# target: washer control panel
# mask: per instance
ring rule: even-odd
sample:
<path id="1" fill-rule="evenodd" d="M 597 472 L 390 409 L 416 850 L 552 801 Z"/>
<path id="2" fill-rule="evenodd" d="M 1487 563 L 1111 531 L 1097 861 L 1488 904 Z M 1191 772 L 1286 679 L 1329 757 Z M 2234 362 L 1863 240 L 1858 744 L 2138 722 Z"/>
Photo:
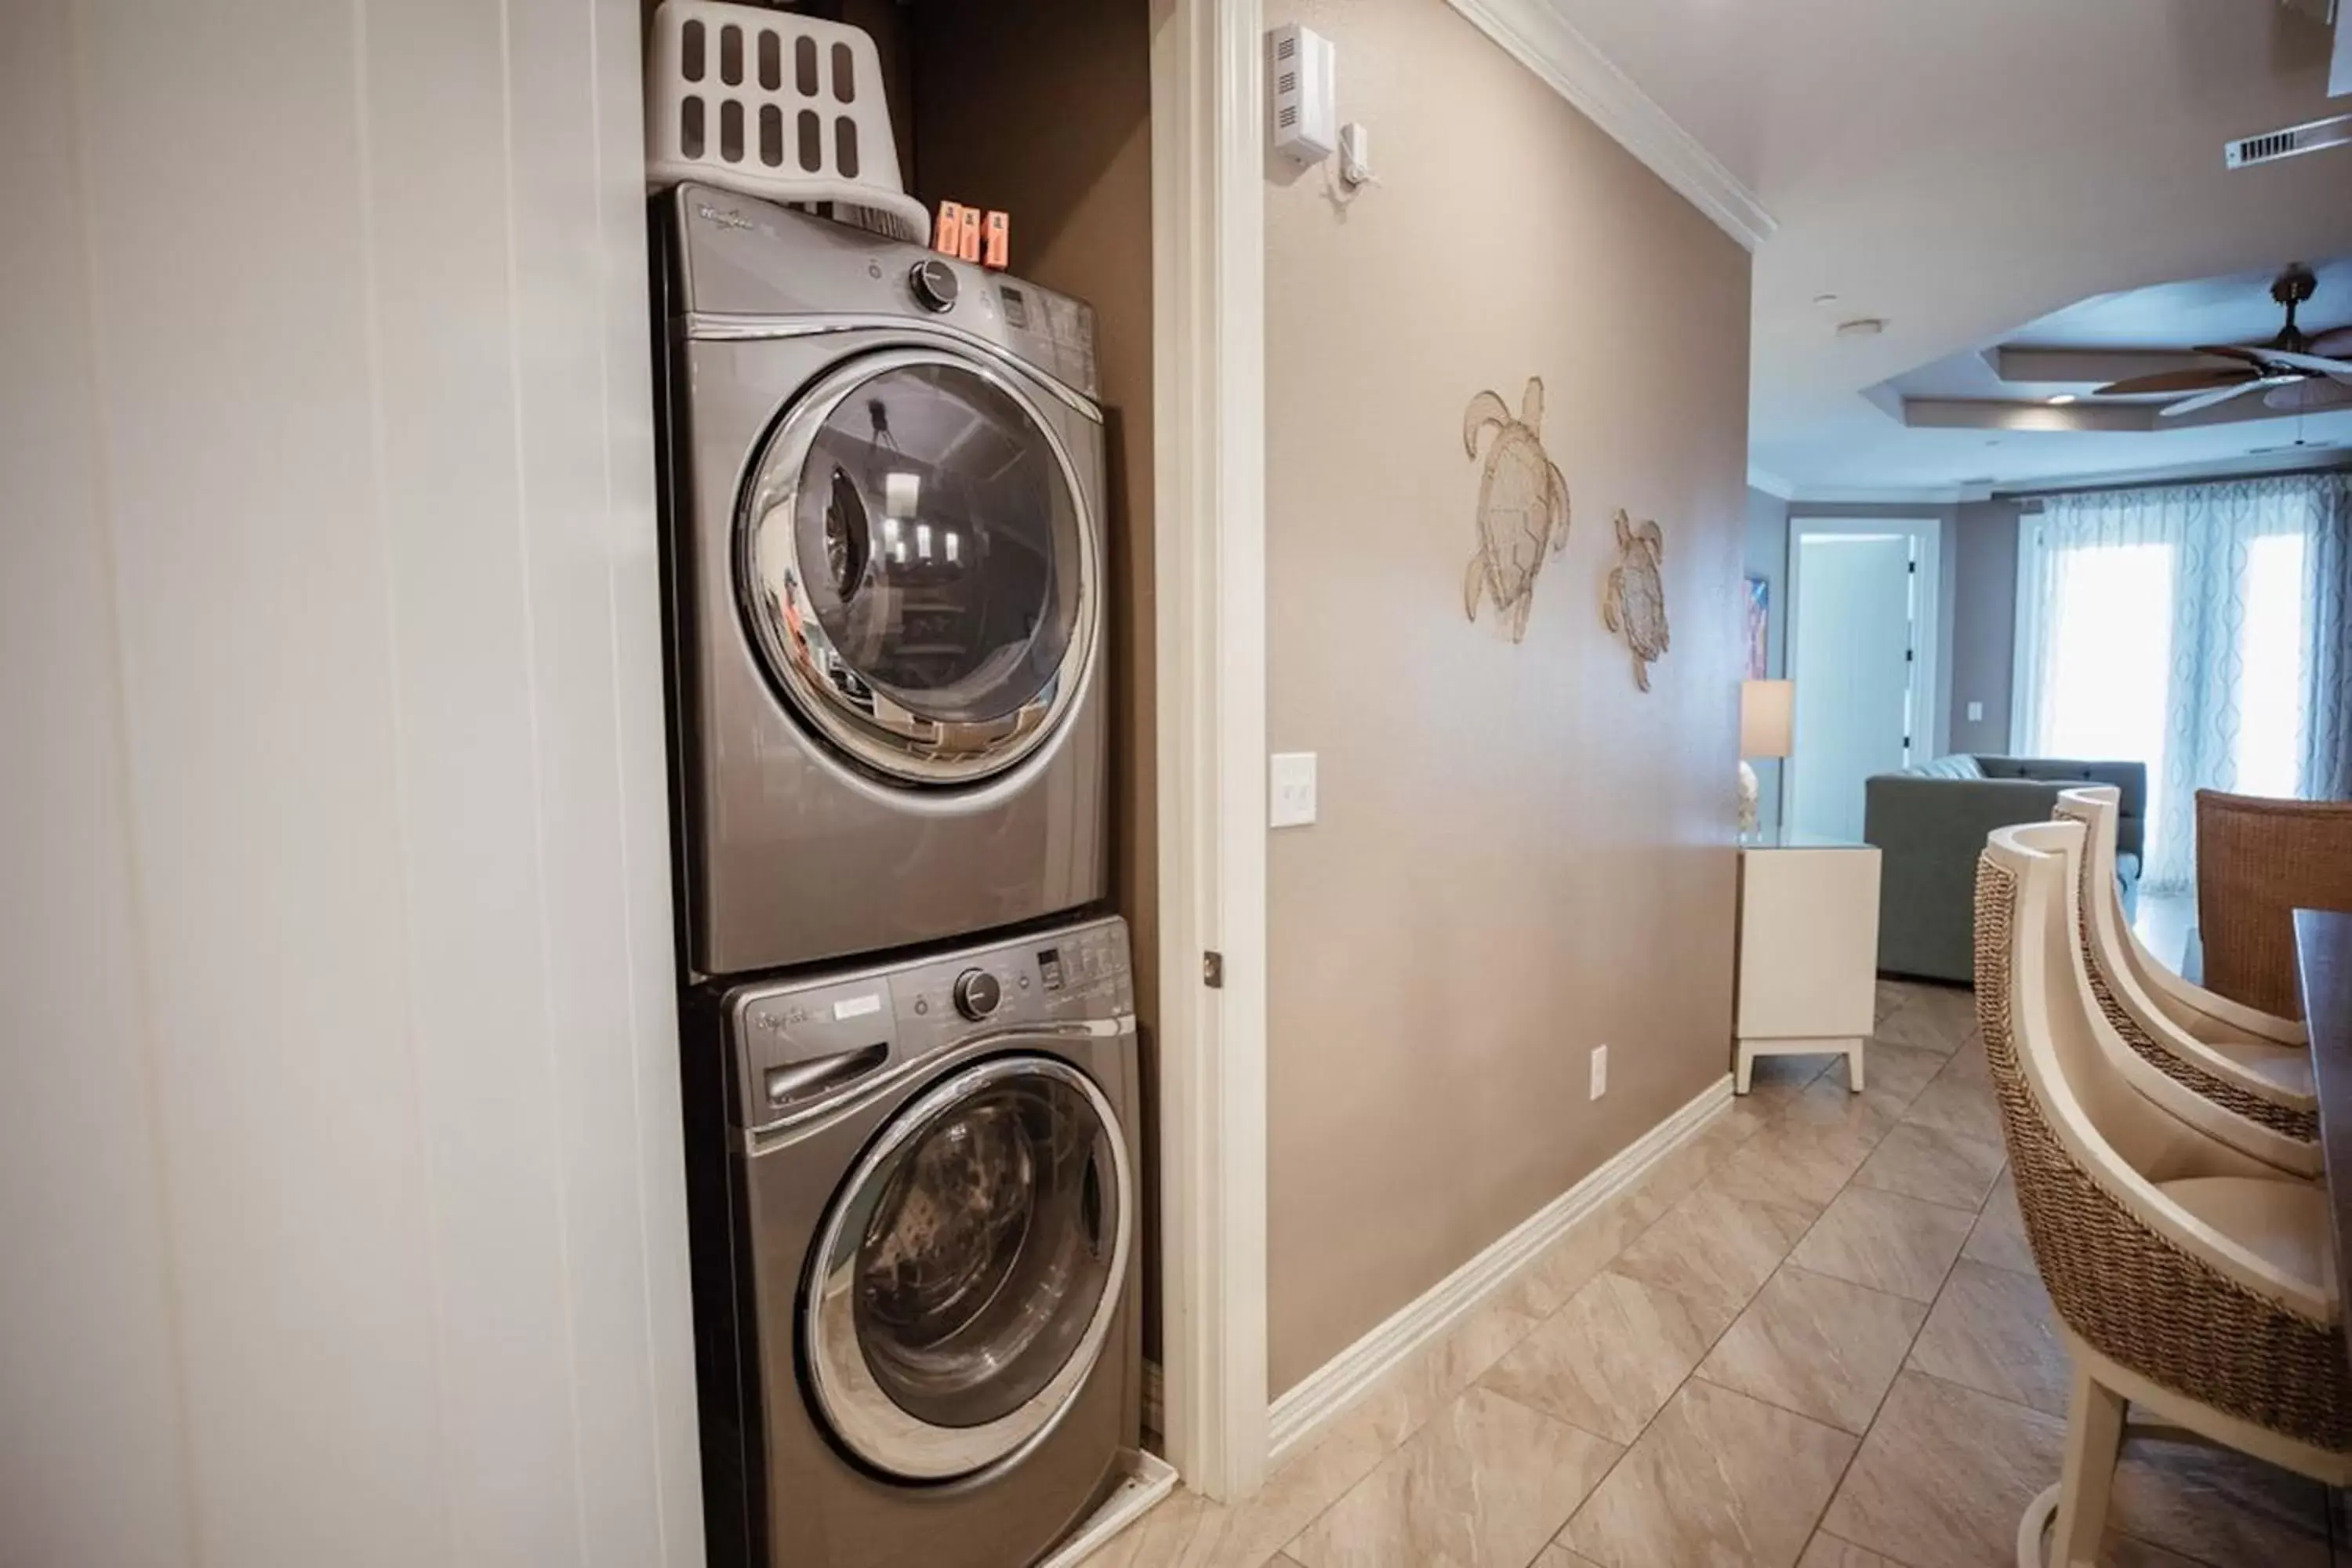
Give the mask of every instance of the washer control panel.
<path id="1" fill-rule="evenodd" d="M 1125 922 L 1113 917 L 904 963 L 817 978 L 745 984 L 724 994 L 736 1124 L 752 1129 L 808 1114 L 883 1071 L 985 1035 L 1015 1037 L 1025 1027 L 1043 1030 L 1068 1023 L 1131 1023 L 1134 1005 L 1130 950 Z"/>

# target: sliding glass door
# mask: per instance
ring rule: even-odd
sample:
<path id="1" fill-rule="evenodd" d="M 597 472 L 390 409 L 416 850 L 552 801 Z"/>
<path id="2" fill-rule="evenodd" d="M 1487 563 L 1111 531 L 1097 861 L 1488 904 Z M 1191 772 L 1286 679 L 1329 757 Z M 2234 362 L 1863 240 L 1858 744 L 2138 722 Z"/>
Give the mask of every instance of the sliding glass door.
<path id="1" fill-rule="evenodd" d="M 2201 787 L 2281 796 L 2336 796 L 2352 784 L 2347 776 L 2343 607 L 2352 476 L 2336 475 L 2053 497 L 2025 519 L 2021 541 L 2014 749 L 2030 755 L 2145 762 L 2150 779 L 2146 885 L 2156 890 L 2187 888 L 2194 879 L 2193 794 Z"/>

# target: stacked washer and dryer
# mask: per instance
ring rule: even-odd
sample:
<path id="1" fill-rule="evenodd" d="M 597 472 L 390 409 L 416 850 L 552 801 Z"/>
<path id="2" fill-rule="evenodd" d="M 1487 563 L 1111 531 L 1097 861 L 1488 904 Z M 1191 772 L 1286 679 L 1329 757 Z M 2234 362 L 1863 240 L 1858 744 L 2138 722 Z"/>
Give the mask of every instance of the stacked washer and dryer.
<path id="1" fill-rule="evenodd" d="M 656 199 L 665 538 L 694 1292 L 711 1562 L 732 1568 L 1014 1568 L 1044 1554 L 1118 1484 L 1141 1433 L 1137 1285 L 1139 1073 L 1127 929 L 1108 917 L 1102 427 L 1089 309 L 1075 300 L 791 208 L 688 182 Z"/>

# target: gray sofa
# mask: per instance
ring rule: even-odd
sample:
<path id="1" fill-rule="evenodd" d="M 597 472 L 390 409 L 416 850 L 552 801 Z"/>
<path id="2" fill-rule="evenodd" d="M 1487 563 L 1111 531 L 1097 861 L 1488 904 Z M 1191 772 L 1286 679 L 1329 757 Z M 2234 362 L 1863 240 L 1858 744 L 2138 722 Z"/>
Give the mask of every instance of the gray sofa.
<path id="1" fill-rule="evenodd" d="M 1968 984 L 1973 980 L 1973 902 L 1976 866 L 1990 832 L 2002 826 L 2049 819 L 2061 790 L 2086 784 L 2113 784 L 2121 792 L 2116 862 L 2126 910 L 2134 909 L 2145 826 L 2147 771 L 2142 763 L 1957 754 L 1895 773 L 1875 775 L 1865 781 L 1864 839 L 1883 852 L 1878 966 L 1882 972 Z"/>

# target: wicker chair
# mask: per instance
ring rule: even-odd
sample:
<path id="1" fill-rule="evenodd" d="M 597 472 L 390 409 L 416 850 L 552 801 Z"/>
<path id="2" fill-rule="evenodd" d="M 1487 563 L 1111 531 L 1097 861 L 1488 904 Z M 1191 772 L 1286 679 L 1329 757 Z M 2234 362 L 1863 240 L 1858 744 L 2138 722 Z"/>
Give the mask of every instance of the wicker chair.
<path id="1" fill-rule="evenodd" d="M 2295 1019 L 2301 1016 L 2292 920 L 2295 907 L 2352 910 L 2352 804 L 2292 801 L 2200 791 L 2196 797 L 2198 844 L 2198 900 L 2206 985 L 2251 1008 Z"/>
<path id="2" fill-rule="evenodd" d="M 2082 822 L 2085 830 L 2084 852 L 2079 856 L 2078 926 L 2091 992 L 2116 1035 L 2140 1057 L 2185 1087 L 2255 1127 L 2294 1142 L 2290 1151 L 2258 1134 L 2231 1137 L 2244 1151 L 2301 1175 L 2321 1173 L 2312 1065 L 2304 1025 L 2254 1011 L 2189 984 L 2158 963 L 2138 942 L 2124 913 L 2113 872 L 2117 818 L 2116 792 L 2108 786 L 2065 790 L 2059 797 L 2054 820 Z"/>
<path id="3" fill-rule="evenodd" d="M 2043 1527 L 2056 1514 L 2055 1562 L 2074 1568 L 2095 1565 L 2128 1404 L 2139 1422 L 2192 1433 L 2337 1486 L 2352 1482 L 2352 1394 L 2325 1190 L 2318 1184 L 2279 1176 L 2114 1070 L 2120 1047 L 2088 987 L 2071 906 L 2084 829 L 2060 821 L 1996 830 L 1979 866 L 1976 926 L 1978 1012 L 2029 1240 L 2074 1366 L 2063 1479 L 2028 1507 L 2018 1537 L 2020 1568 L 2042 1568 Z"/>

